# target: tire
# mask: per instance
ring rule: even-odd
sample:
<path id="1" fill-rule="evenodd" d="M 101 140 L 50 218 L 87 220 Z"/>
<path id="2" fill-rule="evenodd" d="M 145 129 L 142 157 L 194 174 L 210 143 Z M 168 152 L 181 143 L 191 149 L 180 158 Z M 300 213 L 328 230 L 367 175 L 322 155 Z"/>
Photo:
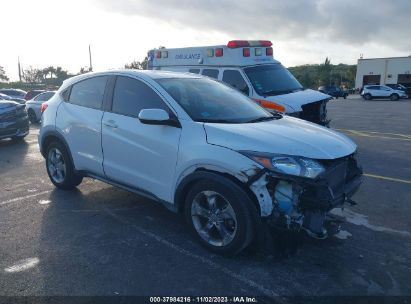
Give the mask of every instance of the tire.
<path id="1" fill-rule="evenodd" d="M 344 95 L 343 98 L 346 99 L 348 97 Z"/>
<path id="2" fill-rule="evenodd" d="M 29 109 L 28 112 L 28 116 L 31 123 L 34 124 L 38 122 L 37 116 L 36 116 L 35 112 L 31 109 Z"/>
<path id="3" fill-rule="evenodd" d="M 47 172 L 52 183 L 58 188 L 65 190 L 69 190 L 73 189 L 77 186 L 82 182 L 83 177 L 76 174 L 74 168 L 73 164 L 66 148 L 62 143 L 55 141 L 47 145 L 46 154 L 46 166 Z"/>
<path id="4" fill-rule="evenodd" d="M 392 101 L 396 101 L 399 100 L 399 95 L 397 94 L 393 94 L 390 96 L 390 100 Z"/>
<path id="5" fill-rule="evenodd" d="M 192 186 L 186 197 L 185 204 L 185 215 L 191 229 L 204 247 L 213 252 L 224 255 L 233 255 L 237 254 L 247 247 L 253 239 L 255 235 L 257 210 L 246 192 L 233 182 L 223 177 L 217 176 L 215 179 L 200 180 Z"/>
<path id="6" fill-rule="evenodd" d="M 371 100 L 372 98 L 371 94 L 368 93 L 364 95 L 364 99 L 367 100 Z"/>

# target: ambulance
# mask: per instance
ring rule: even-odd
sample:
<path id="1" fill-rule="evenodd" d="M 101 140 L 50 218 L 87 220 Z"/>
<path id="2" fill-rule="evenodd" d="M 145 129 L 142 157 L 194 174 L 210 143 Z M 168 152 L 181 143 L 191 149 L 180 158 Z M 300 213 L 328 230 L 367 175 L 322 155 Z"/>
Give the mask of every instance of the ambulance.
<path id="1" fill-rule="evenodd" d="M 272 42 L 265 40 L 254 41 L 238 40 L 233 40 L 224 45 L 197 47 L 152 49 L 148 53 L 148 69 L 181 72 L 186 72 L 204 75 L 221 81 L 239 90 L 253 99 L 264 107 L 272 111 L 277 111 L 315 123 L 325 126 L 329 126 L 326 107 L 327 103 L 332 97 L 323 93 L 309 89 L 305 89 L 291 73 L 278 61 L 274 59 L 273 53 Z"/>

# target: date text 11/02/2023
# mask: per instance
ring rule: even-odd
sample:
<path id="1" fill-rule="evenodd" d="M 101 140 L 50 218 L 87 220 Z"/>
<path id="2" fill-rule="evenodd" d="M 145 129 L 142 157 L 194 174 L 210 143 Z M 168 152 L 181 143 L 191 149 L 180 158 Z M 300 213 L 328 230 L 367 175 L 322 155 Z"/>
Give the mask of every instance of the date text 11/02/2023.
<path id="1" fill-rule="evenodd" d="M 241 296 L 235 297 L 220 297 L 206 296 L 192 297 L 189 296 L 185 297 L 150 297 L 150 303 L 258 303 L 258 300 L 254 297 L 247 297 Z"/>

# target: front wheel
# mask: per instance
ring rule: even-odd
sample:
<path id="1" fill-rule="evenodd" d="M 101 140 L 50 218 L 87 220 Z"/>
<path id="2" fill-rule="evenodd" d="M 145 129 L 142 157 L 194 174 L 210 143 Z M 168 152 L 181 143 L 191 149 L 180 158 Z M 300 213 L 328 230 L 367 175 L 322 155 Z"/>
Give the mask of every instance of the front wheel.
<path id="1" fill-rule="evenodd" d="M 256 209 L 253 204 L 247 193 L 234 183 L 227 179 L 218 177 L 214 180 L 201 180 L 194 185 L 189 192 L 186 198 L 185 211 L 187 219 L 191 228 L 198 238 L 201 243 L 209 250 L 219 254 L 230 255 L 237 254 L 250 244 L 254 236 Z"/>
<path id="2" fill-rule="evenodd" d="M 67 150 L 64 145 L 59 142 L 53 142 L 48 145 L 46 153 L 46 162 L 47 172 L 52 183 L 58 188 L 65 190 L 69 190 L 74 188 L 79 185 L 82 181 L 82 177 L 76 174 L 74 168 L 73 164 L 70 158 Z"/>

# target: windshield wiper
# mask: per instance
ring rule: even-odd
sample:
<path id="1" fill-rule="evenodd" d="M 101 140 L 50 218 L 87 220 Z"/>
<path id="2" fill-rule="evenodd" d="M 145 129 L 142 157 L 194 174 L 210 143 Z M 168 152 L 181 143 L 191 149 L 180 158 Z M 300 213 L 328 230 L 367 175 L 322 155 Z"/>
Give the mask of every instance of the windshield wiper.
<path id="1" fill-rule="evenodd" d="M 216 119 L 199 119 L 195 120 L 198 122 L 209 123 L 237 123 L 239 123 L 231 120 L 217 119 Z"/>
<path id="2" fill-rule="evenodd" d="M 297 88 L 295 89 L 283 90 L 279 91 L 275 90 L 267 91 L 260 94 L 260 95 L 265 96 L 274 96 L 279 95 L 292 93 L 303 90 L 303 88 Z"/>
<path id="3" fill-rule="evenodd" d="M 279 119 L 283 117 L 281 115 L 276 113 L 275 115 L 277 116 L 272 115 L 274 116 L 265 116 L 254 119 L 246 122 L 247 123 L 251 123 L 267 121 L 275 119 Z"/>

